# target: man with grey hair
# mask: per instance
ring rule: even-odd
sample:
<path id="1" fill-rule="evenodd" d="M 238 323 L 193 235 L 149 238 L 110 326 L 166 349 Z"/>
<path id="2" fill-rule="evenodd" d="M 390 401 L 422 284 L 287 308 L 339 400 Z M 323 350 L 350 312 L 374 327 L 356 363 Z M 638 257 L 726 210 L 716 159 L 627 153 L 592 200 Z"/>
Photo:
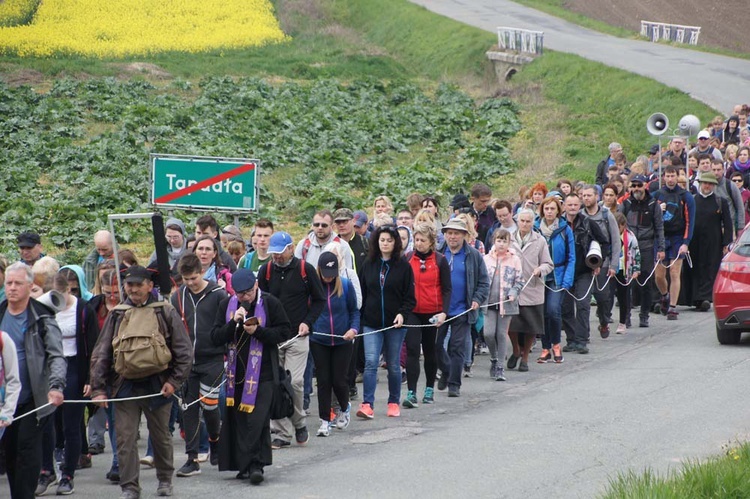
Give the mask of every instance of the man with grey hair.
<path id="1" fill-rule="evenodd" d="M 44 427 L 49 424 L 50 416 L 63 402 L 63 392 L 66 382 L 67 365 L 63 353 L 61 332 L 55 320 L 54 311 L 30 297 L 33 280 L 31 267 L 18 261 L 7 268 L 5 281 L 6 301 L 0 303 L 0 328 L 10 336 L 17 350 L 18 363 L 21 391 L 14 417 L 16 421 L 7 428 L 2 440 L 12 498 L 27 498 L 34 497 L 42 465 L 42 436 Z M 17 420 L 18 416 L 40 408 L 34 415 Z M 54 474 L 50 479 L 54 481 Z"/>
<path id="2" fill-rule="evenodd" d="M 622 147 L 620 143 L 612 142 L 608 146 L 609 153 L 608 157 L 604 159 L 597 165 L 596 176 L 596 184 L 601 185 L 605 185 L 608 179 L 607 172 L 609 167 L 615 164 L 615 156 L 622 152 Z"/>
<path id="3" fill-rule="evenodd" d="M 86 257 L 82 265 L 87 286 L 89 290 L 93 290 L 95 283 L 97 266 L 104 261 L 114 258 L 114 249 L 112 234 L 107 230 L 98 230 L 94 236 L 94 243 L 95 247 Z"/>

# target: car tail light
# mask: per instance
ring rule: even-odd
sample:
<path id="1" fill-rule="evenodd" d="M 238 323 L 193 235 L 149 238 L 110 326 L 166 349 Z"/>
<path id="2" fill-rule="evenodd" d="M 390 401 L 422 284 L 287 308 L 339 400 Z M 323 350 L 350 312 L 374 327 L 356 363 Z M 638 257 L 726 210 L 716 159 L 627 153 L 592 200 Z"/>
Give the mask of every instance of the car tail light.
<path id="1" fill-rule="evenodd" d="M 733 262 L 728 261 L 720 263 L 720 270 L 731 273 L 741 273 L 745 274 L 750 273 L 750 262 Z"/>

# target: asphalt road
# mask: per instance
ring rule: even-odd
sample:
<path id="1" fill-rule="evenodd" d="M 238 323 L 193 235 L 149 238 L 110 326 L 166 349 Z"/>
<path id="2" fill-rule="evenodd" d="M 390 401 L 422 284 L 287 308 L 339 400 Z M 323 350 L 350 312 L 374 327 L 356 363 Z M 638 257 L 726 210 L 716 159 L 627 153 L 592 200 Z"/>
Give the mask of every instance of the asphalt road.
<path id="1" fill-rule="evenodd" d="M 348 430 L 334 432 L 328 439 L 312 436 L 308 444 L 274 452 L 275 464 L 266 470 L 266 482 L 258 488 L 234 479 L 234 475 L 204 464 L 201 476 L 174 479 L 176 498 L 203 498 L 219 493 L 225 499 L 245 497 L 308 498 L 339 496 L 374 497 L 535 497 L 590 498 L 604 491 L 610 477 L 630 469 L 638 471 L 648 467 L 661 471 L 677 467 L 682 460 L 720 453 L 724 444 L 747 438 L 750 404 L 745 383 L 750 376 L 749 341 L 734 347 L 720 346 L 715 339 L 712 314 L 682 310 L 678 322 L 668 322 L 662 317 L 653 316 L 651 329 L 632 328 L 626 335 L 612 335 L 606 340 L 593 336 L 590 355 L 567 354 L 563 365 L 531 363 L 529 373 L 510 372 L 506 383 L 488 380 L 489 356 L 477 356 L 474 378 L 465 379 L 461 397 L 450 399 L 440 391 L 434 405 L 403 411 L 399 419 L 385 418 L 386 380 L 382 369 L 376 396 L 376 418 L 371 421 L 354 420 Z M 103 455 L 94 457 L 94 468 L 80 471 L 75 480 L 76 498 L 118 498 L 119 488 L 103 479 L 111 459 L 109 447 Z M 153 496 L 156 485 L 154 470 L 143 470 L 141 480 L 145 498 Z M 184 463 L 184 444 L 175 437 L 175 466 Z M 6 497 L 7 483 L 4 477 L 0 478 L 0 496 Z M 311 433 L 317 428 L 318 418 L 310 417 L 309 426 Z"/>
<path id="2" fill-rule="evenodd" d="M 748 102 L 747 84 L 750 79 L 750 61 L 643 41 L 623 39 L 593 31 L 508 0 L 410 0 L 435 12 L 457 20 L 496 33 L 497 26 L 503 26 L 544 31 L 544 47 L 558 51 L 576 54 L 586 58 L 648 77 L 680 90 L 728 115 L 735 104 Z"/>

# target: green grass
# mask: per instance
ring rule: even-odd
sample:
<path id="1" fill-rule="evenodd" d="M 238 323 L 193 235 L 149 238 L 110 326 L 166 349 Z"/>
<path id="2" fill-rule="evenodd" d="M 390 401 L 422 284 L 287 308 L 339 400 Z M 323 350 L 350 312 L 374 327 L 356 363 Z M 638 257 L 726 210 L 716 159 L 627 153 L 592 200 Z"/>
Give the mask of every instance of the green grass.
<path id="1" fill-rule="evenodd" d="M 565 0 L 512 0 L 518 3 L 539 10 L 581 26 L 597 31 L 619 37 L 624 38 L 647 40 L 647 38 L 641 36 L 640 33 L 624 28 L 607 24 L 603 22 L 569 10 L 564 7 Z M 750 59 L 750 53 L 733 51 L 725 48 L 702 45 L 696 45 L 681 44 L 664 41 L 657 42 L 659 43 L 704 52 L 745 59 Z"/>
<path id="2" fill-rule="evenodd" d="M 557 106 L 563 116 L 562 121 L 556 125 L 566 137 L 562 144 L 565 166 L 557 169 L 557 175 L 574 179 L 593 180 L 597 163 L 607 155 L 607 145 L 611 142 L 621 142 L 630 162 L 656 142 L 656 138 L 649 135 L 645 125 L 648 116 L 657 111 L 665 113 L 671 120 L 670 127 L 674 128 L 681 117 L 686 114 L 694 114 L 699 117 L 702 123 L 706 123 L 719 113 L 711 108 L 690 98 L 687 94 L 649 79 L 568 54 L 548 52 L 516 75 L 512 81 L 517 94 L 523 95 L 530 86 L 538 85 L 545 99 Z M 537 112 L 545 112 L 543 108 Z"/>
<path id="3" fill-rule="evenodd" d="M 746 498 L 750 489 L 750 445 L 744 444 L 737 447 L 729 448 L 724 455 L 713 457 L 701 462 L 691 461 L 684 464 L 680 470 L 660 475 L 648 469 L 642 473 L 628 472 L 610 481 L 608 489 L 602 497 L 604 499 L 648 499 L 652 498 L 665 499 L 710 498 Z"/>

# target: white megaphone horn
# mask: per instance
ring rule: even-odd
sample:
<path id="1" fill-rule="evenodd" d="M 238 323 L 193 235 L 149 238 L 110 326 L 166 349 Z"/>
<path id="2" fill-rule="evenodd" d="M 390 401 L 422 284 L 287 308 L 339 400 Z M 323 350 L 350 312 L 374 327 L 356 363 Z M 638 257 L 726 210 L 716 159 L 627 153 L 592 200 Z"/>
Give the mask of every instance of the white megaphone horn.
<path id="1" fill-rule="evenodd" d="M 659 136 L 663 134 L 668 130 L 669 124 L 669 120 L 667 116 L 663 113 L 658 112 L 651 115 L 647 120 L 647 129 L 650 134 L 655 136 Z"/>
<path id="2" fill-rule="evenodd" d="M 36 300 L 40 302 L 54 310 L 55 313 L 62 311 L 65 308 L 66 302 L 64 295 L 54 290 L 50 290 L 49 292 L 45 293 Z"/>
<path id="3" fill-rule="evenodd" d="M 601 267 L 603 262 L 601 248 L 600 244 L 594 240 L 590 242 L 590 247 L 585 259 L 585 263 L 589 268 L 594 269 Z"/>

